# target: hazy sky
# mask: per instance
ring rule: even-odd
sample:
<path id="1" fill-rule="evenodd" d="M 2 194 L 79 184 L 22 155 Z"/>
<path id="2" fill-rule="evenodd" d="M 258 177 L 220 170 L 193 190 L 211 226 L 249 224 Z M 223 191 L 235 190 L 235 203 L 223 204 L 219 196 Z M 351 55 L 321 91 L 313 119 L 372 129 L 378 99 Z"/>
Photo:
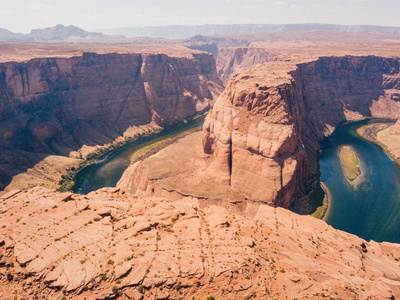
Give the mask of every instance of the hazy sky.
<path id="1" fill-rule="evenodd" d="M 377 25 L 400 26 L 400 0 L 252 0 L 98 0 L 94 1 L 78 0 L 2 0 L 0 15 L 0 28 L 6 28 L 14 32 L 28 33 L 30 29 L 49 27 L 58 24 L 75 25 L 89 31 L 98 28 L 111 28 L 135 26 L 168 25 L 183 24 L 188 25 L 215 24 L 250 23 L 280 24 L 285 23 L 324 23 L 354 25 Z"/>

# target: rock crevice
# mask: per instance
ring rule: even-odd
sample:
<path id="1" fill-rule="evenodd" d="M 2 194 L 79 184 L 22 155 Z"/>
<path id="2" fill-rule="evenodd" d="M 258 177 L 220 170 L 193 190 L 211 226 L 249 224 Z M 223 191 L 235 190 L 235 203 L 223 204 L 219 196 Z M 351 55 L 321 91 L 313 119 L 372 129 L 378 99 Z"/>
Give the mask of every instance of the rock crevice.
<path id="1" fill-rule="evenodd" d="M 322 57 L 315 61 L 299 64 L 269 63 L 253 71 L 233 76 L 226 89 L 218 99 L 212 112 L 207 118 L 203 130 L 203 147 L 205 152 L 213 155 L 213 160 L 208 168 L 209 172 L 219 178 L 230 178 L 230 184 L 232 188 L 247 195 L 250 199 L 279 206 L 288 207 L 292 202 L 318 174 L 318 161 L 319 141 L 336 127 L 346 121 L 372 117 L 398 118 L 400 114 L 400 105 L 395 99 L 400 87 L 399 59 L 370 56 L 347 56 L 343 57 Z"/>
<path id="2" fill-rule="evenodd" d="M 28 153 L 44 153 L 68 156 L 71 152 L 79 149 L 84 145 L 88 146 L 103 145 L 111 142 L 123 135 L 133 127 L 149 124 L 156 126 L 166 126 L 175 124 L 193 115 L 207 111 L 213 104 L 215 99 L 222 89 L 222 83 L 217 76 L 215 59 L 212 55 L 204 53 L 192 53 L 185 56 L 140 52 L 127 54 L 109 53 L 105 54 L 85 53 L 81 56 L 65 58 L 37 58 L 24 62 L 6 62 L 0 64 L 0 147 L 5 149 L 0 156 L 0 190 L 5 187 L 14 173 L 9 170 L 30 167 L 32 159 L 17 161 L 13 154 L 17 151 Z"/>

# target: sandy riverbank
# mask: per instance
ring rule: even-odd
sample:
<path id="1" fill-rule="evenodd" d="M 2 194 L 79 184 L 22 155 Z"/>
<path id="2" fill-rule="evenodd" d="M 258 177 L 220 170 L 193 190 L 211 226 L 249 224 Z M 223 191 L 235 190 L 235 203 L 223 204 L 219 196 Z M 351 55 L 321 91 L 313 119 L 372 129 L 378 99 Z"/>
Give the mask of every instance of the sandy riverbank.
<path id="1" fill-rule="evenodd" d="M 393 123 L 376 123 L 372 124 L 368 124 L 359 128 L 356 130 L 357 134 L 382 148 L 389 157 L 399 165 L 400 165 L 400 133 L 395 127 Z"/>
<path id="2" fill-rule="evenodd" d="M 360 162 L 358 155 L 353 147 L 349 145 L 343 145 L 338 148 L 338 149 L 337 153 L 339 157 L 342 169 L 345 176 L 348 180 L 352 183 L 361 175 Z"/>
<path id="3" fill-rule="evenodd" d="M 329 211 L 329 205 L 330 193 L 325 184 L 321 182 L 320 181 L 320 186 L 324 194 L 323 201 L 322 205 L 316 208 L 314 212 L 311 215 L 319 219 L 325 220 L 325 217 Z"/>
<path id="4" fill-rule="evenodd" d="M 326 202 L 326 208 L 321 219 L 325 221 L 328 219 L 331 209 L 331 200 L 332 198 L 330 190 L 329 190 L 325 184 L 321 182 L 321 186 L 325 193 L 324 202 L 324 207 Z"/>

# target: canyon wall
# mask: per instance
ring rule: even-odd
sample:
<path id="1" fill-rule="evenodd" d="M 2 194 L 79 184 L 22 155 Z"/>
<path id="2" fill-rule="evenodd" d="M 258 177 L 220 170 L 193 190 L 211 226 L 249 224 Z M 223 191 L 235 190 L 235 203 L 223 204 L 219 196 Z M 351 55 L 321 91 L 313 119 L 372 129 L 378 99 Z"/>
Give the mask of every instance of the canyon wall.
<path id="1" fill-rule="evenodd" d="M 270 63 L 250 72 L 239 74 L 232 78 L 223 94 L 218 99 L 211 114 L 206 119 L 203 130 L 203 143 L 204 151 L 213 155 L 213 160 L 206 172 L 224 184 L 230 185 L 232 189 L 244 193 L 251 199 L 279 206 L 288 207 L 296 197 L 300 195 L 318 174 L 318 161 L 319 141 L 342 122 L 369 117 L 399 118 L 400 114 L 399 92 L 400 88 L 399 59 L 370 56 L 358 57 L 344 56 L 346 57 L 323 57 L 315 61 L 296 65 L 289 63 Z"/>
<path id="2" fill-rule="evenodd" d="M 276 56 L 266 49 L 265 48 L 245 47 L 228 47 L 219 49 L 217 59 L 217 67 L 218 73 L 220 77 L 224 82 L 228 81 L 229 77 L 237 73 L 251 70 L 262 64 L 266 62 L 275 60 Z"/>
<path id="3" fill-rule="evenodd" d="M 161 126 L 172 125 L 190 116 L 207 111 L 222 88 L 222 84 L 217 75 L 215 61 L 212 55 L 195 51 L 184 55 L 149 54 L 143 53 L 120 54 L 114 53 L 103 54 L 85 53 L 81 56 L 66 58 L 36 58 L 26 62 L 8 62 L 0 64 L 0 146 L 3 150 L 0 159 L 0 190 L 9 180 L 13 169 L 19 165 L 25 166 L 29 159 L 19 162 L 14 150 L 30 153 L 48 153 L 68 156 L 70 151 L 78 149 L 84 145 L 100 145 L 111 142 L 131 127 L 150 123 Z"/>

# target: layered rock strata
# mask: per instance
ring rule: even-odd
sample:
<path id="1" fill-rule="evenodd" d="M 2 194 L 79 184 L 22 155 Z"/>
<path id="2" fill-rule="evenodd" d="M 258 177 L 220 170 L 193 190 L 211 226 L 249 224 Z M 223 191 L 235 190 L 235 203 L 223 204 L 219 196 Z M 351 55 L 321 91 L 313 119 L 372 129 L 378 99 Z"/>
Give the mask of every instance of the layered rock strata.
<path id="1" fill-rule="evenodd" d="M 217 67 L 218 73 L 221 79 L 226 83 L 231 76 L 238 73 L 251 70 L 265 63 L 270 61 L 274 61 L 278 57 L 272 52 L 265 48 L 249 47 L 226 47 L 228 48 L 223 48 L 218 51 L 217 62 Z"/>
<path id="2" fill-rule="evenodd" d="M 64 155 L 68 156 L 72 150 L 76 150 L 85 145 L 101 145 L 114 140 L 132 127 L 150 123 L 161 126 L 172 125 L 192 115 L 204 112 L 210 108 L 223 86 L 216 73 L 215 61 L 212 55 L 198 52 L 193 52 L 186 55 L 173 56 L 160 53 L 127 53 L 123 54 L 111 53 L 103 54 L 85 53 L 81 56 L 65 58 L 36 58 L 26 62 L 8 62 L 0 64 L 0 146 L 3 150 L 0 159 L 0 189 L 4 187 L 14 173 L 9 171 L 21 164 L 22 169 L 32 157 L 23 153 L 16 156 L 30 157 L 20 162 L 14 159 L 16 149 L 20 151 Z"/>
<path id="3" fill-rule="evenodd" d="M 325 297 L 336 299 L 392 299 L 400 297 L 400 268 L 398 262 L 400 255 L 400 246 L 395 244 L 368 242 L 350 234 L 334 229 L 322 221 L 309 216 L 299 216 L 284 209 L 261 205 L 252 217 L 248 218 L 197 198 L 177 196 L 136 198 L 117 188 L 102 189 L 87 195 L 62 194 L 43 188 L 35 188 L 25 192 L 15 190 L 0 198 L 0 208 L 2 215 L 0 222 L 0 298 L 95 299 L 171 299 L 181 298 L 210 299 L 295 299 L 319 299 Z"/>
<path id="4" fill-rule="evenodd" d="M 360 57 L 344 56 L 346 57 L 322 57 L 317 60 L 296 65 L 289 63 L 269 63 L 251 72 L 239 74 L 232 78 L 223 94 L 219 97 L 212 112 L 207 118 L 204 125 L 203 147 L 205 152 L 213 155 L 213 161 L 208 168 L 208 174 L 212 174 L 217 181 L 245 194 L 251 199 L 287 208 L 318 173 L 318 160 L 319 140 L 341 123 L 350 120 L 372 117 L 398 118 L 400 114 L 399 90 L 400 86 L 399 59 L 372 56 Z"/>

